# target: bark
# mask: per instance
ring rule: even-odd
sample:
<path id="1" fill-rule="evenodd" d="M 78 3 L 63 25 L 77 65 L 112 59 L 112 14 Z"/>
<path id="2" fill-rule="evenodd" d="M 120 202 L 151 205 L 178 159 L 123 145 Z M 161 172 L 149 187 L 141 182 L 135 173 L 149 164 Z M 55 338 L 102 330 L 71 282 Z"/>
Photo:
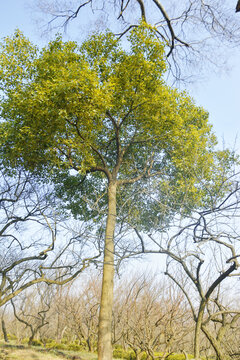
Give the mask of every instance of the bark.
<path id="1" fill-rule="evenodd" d="M 106 227 L 105 240 L 104 257 L 103 272 L 102 289 L 99 320 L 98 345 L 98 360 L 112 360 L 112 341 L 111 337 L 112 319 L 113 295 L 114 267 L 114 235 L 116 220 L 116 192 L 117 186 L 116 182 L 109 182 L 108 193 L 108 213 Z"/>
<path id="2" fill-rule="evenodd" d="M 202 325 L 202 330 L 213 347 L 217 356 L 217 359 L 220 360 L 231 360 L 231 357 L 226 354 L 221 345 L 221 342 L 217 340 L 214 336 L 212 336 L 211 332 L 208 330 L 206 326 Z"/>
<path id="3" fill-rule="evenodd" d="M 36 333 L 32 331 L 32 333 L 30 337 L 29 336 L 28 346 L 31 346 L 33 342 L 35 334 Z"/>
<path id="4" fill-rule="evenodd" d="M 202 301 L 199 308 L 196 324 L 195 328 L 194 341 L 194 356 L 195 360 L 199 360 L 200 358 L 200 337 L 201 329 L 203 318 L 206 303 L 203 299 Z"/>
<path id="5" fill-rule="evenodd" d="M 138 350 L 134 350 L 134 352 L 136 356 L 136 360 L 140 360 L 141 359 L 141 355 L 140 357 L 141 353 L 141 349 L 140 351 Z"/>
<path id="6" fill-rule="evenodd" d="M 4 340 L 7 344 L 9 342 L 7 332 L 5 322 L 3 318 L 2 321 L 2 329 L 4 337 Z"/>
<path id="7" fill-rule="evenodd" d="M 210 297 L 213 292 L 222 281 L 230 275 L 233 271 L 237 269 L 237 264 L 235 261 L 231 266 L 216 279 L 209 288 L 206 294 L 202 299 L 200 305 L 196 323 L 195 331 L 194 344 L 194 354 L 195 360 L 199 360 L 200 358 L 200 334 L 202 329 L 208 338 L 215 350 L 219 360 L 228 360 L 226 356 L 222 354 L 221 350 L 221 346 L 218 346 L 218 343 L 214 341 L 214 339 L 209 332 L 209 338 L 208 336 L 206 327 L 203 326 L 203 317 L 205 308 L 208 302 Z"/>

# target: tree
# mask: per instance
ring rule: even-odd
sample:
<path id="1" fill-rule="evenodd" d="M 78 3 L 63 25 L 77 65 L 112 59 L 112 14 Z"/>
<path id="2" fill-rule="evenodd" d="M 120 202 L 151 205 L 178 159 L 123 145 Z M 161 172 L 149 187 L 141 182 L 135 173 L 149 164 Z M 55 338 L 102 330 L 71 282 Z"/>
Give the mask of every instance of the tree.
<path id="1" fill-rule="evenodd" d="M 239 276 L 240 241 L 238 224 L 239 210 L 239 187 L 238 176 L 234 175 L 229 180 L 229 191 L 222 200 L 217 200 L 216 194 L 208 192 L 213 201 L 211 207 L 203 209 L 191 214 L 188 218 L 176 217 L 167 231 L 163 227 L 161 232 L 156 232 L 149 235 L 157 250 L 150 250 L 146 240 L 138 233 L 142 248 L 142 240 L 146 241 L 145 253 L 154 252 L 168 255 L 165 274 L 177 284 L 184 294 L 190 306 L 195 323 L 194 356 L 196 360 L 200 359 L 201 333 L 204 333 L 214 350 L 218 360 L 225 360 L 230 358 L 223 346 L 223 339 L 227 330 L 235 325 L 240 316 L 239 309 L 226 309 L 220 301 L 221 292 L 219 287 L 231 278 L 233 284 L 233 276 Z M 211 327 L 213 322 L 222 325 L 214 332 Z"/>
<path id="2" fill-rule="evenodd" d="M 59 299 L 60 304 L 53 309 L 53 314 L 55 314 L 58 307 L 60 307 L 62 318 L 62 328 L 64 328 L 67 335 L 72 337 L 72 339 L 78 339 L 80 345 L 89 351 L 92 352 L 97 350 L 97 335 L 99 311 L 101 291 L 101 279 L 97 277 L 96 273 L 86 277 L 82 281 L 77 284 L 69 284 L 71 285 L 67 290 Z M 75 286 L 77 290 L 73 291 Z"/>
<path id="3" fill-rule="evenodd" d="M 122 343 L 125 349 L 130 347 L 135 354 L 137 360 L 141 358 L 144 353 L 146 354 L 148 359 L 156 359 L 156 352 L 161 352 L 161 360 L 167 359 L 169 354 L 180 350 L 186 340 L 187 336 L 191 331 L 192 327 L 189 321 L 189 308 L 185 306 L 183 295 L 173 289 L 173 286 L 165 284 L 154 274 L 145 276 L 141 275 L 129 276 L 122 279 L 115 292 L 116 302 L 115 300 L 113 315 L 114 320 L 113 325 L 114 341 L 117 345 Z"/>
<path id="4" fill-rule="evenodd" d="M 114 267 L 114 235 L 116 228 L 122 229 L 123 224 L 138 225 L 142 229 L 157 228 L 182 208 L 181 198 L 185 198 L 185 212 L 205 201 L 204 188 L 199 185 L 199 176 L 207 181 L 211 181 L 216 154 L 213 150 L 215 140 L 208 122 L 208 115 L 202 108 L 196 107 L 193 101 L 186 95 L 168 87 L 163 80 L 165 69 L 164 46 L 156 39 L 152 28 L 142 24 L 139 28 L 134 28 L 128 38 L 128 51 L 123 49 L 112 33 L 94 35 L 80 46 L 73 42 L 64 42 L 58 37 L 39 52 L 18 30 L 12 38 L 7 38 L 1 47 L 0 64 L 1 83 L 0 88 L 3 93 L 1 101 L 1 152 L 5 165 L 15 168 L 22 167 L 46 177 L 52 176 L 55 183 L 60 183 L 57 190 L 65 205 L 79 219 L 96 227 L 99 235 L 103 233 L 101 223 L 105 221 L 103 278 L 100 311 L 98 349 L 100 359 L 110 359 L 112 351 L 111 337 Z M 175 199 L 174 207 L 168 208 L 169 192 Z M 148 188 L 153 188 L 155 200 L 148 196 Z M 152 213 L 158 213 L 158 222 L 152 221 Z M 161 206 L 157 205 L 155 199 L 159 199 Z"/>
<path id="5" fill-rule="evenodd" d="M 87 20 L 87 29 L 92 28 L 106 27 L 111 29 L 120 37 L 138 24 L 141 19 L 154 26 L 156 36 L 164 42 L 171 71 L 176 79 L 184 79 L 196 75 L 196 69 L 199 77 L 199 68 L 203 72 L 203 65 L 207 63 L 208 67 L 214 64 L 219 66 L 225 63 L 229 57 L 230 46 L 239 45 L 239 35 L 240 29 L 238 16 L 235 14 L 236 0 L 225 2 L 217 0 L 206 1 L 200 0 L 167 1 L 155 0 L 104 0 L 78 0 L 75 5 L 70 1 L 61 2 L 54 0 L 40 0 L 37 7 L 44 16 L 43 22 L 47 26 L 47 30 L 60 30 L 70 24 L 73 20 L 84 25 Z M 236 9 L 238 12 L 239 4 Z"/>
<path id="6" fill-rule="evenodd" d="M 5 322 L 4 317 L 4 315 L 6 308 L 5 306 L 2 310 L 1 319 L 1 323 L 2 331 L 4 339 L 4 340 L 7 344 L 9 341 L 7 331 Z"/>
<path id="7" fill-rule="evenodd" d="M 240 1 L 238 1 L 236 7 L 236 12 L 239 12 L 240 10 Z"/>
<path id="8" fill-rule="evenodd" d="M 47 185 L 41 186 L 32 175 L 23 171 L 17 171 L 11 176 L 2 170 L 0 176 L 0 247 L 1 251 L 0 280 L 0 306 L 2 306 L 31 286 L 43 282 L 49 284 L 61 284 L 66 282 L 75 277 L 85 269 L 89 264 L 91 260 L 81 254 L 80 238 L 88 235 L 87 234 L 86 228 L 74 236 L 72 231 L 67 237 L 62 225 L 65 225 L 56 212 L 53 207 L 53 198 Z M 78 266 L 73 270 L 72 266 L 76 260 L 70 255 L 72 250 L 79 243 L 79 256 L 82 256 L 82 260 L 78 257 Z M 65 234 L 65 240 L 60 242 L 57 238 L 57 231 L 60 240 L 62 235 Z M 61 269 L 62 274 L 56 273 L 56 269 Z"/>
<path id="9" fill-rule="evenodd" d="M 31 346 L 35 337 L 41 328 L 49 324 L 48 314 L 53 298 L 53 294 L 50 294 L 49 288 L 42 286 L 42 290 L 40 287 L 37 287 L 26 296 L 20 297 L 17 298 L 18 305 L 17 303 L 18 310 L 13 300 L 11 298 L 11 303 L 13 308 L 13 312 L 16 319 L 23 324 L 30 330 L 30 334 L 28 342 L 28 345 Z"/>
<path id="10" fill-rule="evenodd" d="M 212 346 L 215 350 L 218 359 L 231 359 L 233 351 L 240 348 L 236 342 L 234 345 L 235 339 L 235 335 L 239 326 L 240 312 L 239 306 L 234 306 L 226 303 L 226 299 L 220 296 L 221 292 L 221 286 L 218 286 L 216 297 L 209 302 L 207 309 L 207 314 L 202 325 L 202 330 L 206 337 L 209 341 Z"/>

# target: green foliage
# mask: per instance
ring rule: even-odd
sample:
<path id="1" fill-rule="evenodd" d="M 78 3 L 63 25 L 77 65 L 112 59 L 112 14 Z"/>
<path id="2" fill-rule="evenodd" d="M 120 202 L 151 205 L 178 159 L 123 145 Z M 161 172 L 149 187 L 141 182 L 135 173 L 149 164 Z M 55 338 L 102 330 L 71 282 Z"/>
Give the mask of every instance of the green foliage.
<path id="1" fill-rule="evenodd" d="M 167 359 L 170 360 L 184 360 L 185 358 L 186 357 L 182 354 L 173 354 L 169 355 Z M 190 360 L 191 359 L 194 357 L 190 355 L 188 355 Z"/>
<path id="2" fill-rule="evenodd" d="M 8 333 L 7 336 L 9 340 L 17 341 L 15 340 L 17 340 L 17 336 L 13 334 Z"/>
<path id="3" fill-rule="evenodd" d="M 10 38 L 6 38 L 1 45 L 0 58 L 0 87 L 1 91 L 0 114 L 2 121 L 0 125 L 0 154 L 5 166 L 26 168 L 52 178 L 57 185 L 56 189 L 58 196 L 62 198 L 66 207 L 77 217 L 97 222 L 107 206 L 106 190 L 110 176 L 118 181 L 118 192 L 119 216 L 134 225 L 139 223 L 144 228 L 152 228 L 156 222 L 160 223 L 184 208 L 186 212 L 203 205 L 205 201 L 212 201 L 213 197 L 207 195 L 212 191 L 218 193 L 226 176 L 228 169 L 232 162 L 227 152 L 218 153 L 214 151 L 216 141 L 208 121 L 208 114 L 185 93 L 169 87 L 164 81 L 166 66 L 164 55 L 164 46 L 154 37 L 152 28 L 143 24 L 139 27 L 133 29 L 128 39 L 127 51 L 122 48 L 121 41 L 116 39 L 111 33 L 95 34 L 80 46 L 74 42 L 64 42 L 59 36 L 40 51 L 34 46 L 18 31 Z M 228 165 L 225 169 L 222 164 Z"/>
<path id="4" fill-rule="evenodd" d="M 50 341 L 46 343 L 46 348 L 48 348 L 60 350 L 67 350 L 67 345 L 65 344 L 59 343 L 54 340 Z"/>
<path id="5" fill-rule="evenodd" d="M 66 338 L 62 338 L 61 340 L 61 344 L 66 344 L 66 346 L 69 342 L 70 341 Z"/>
<path id="6" fill-rule="evenodd" d="M 25 339 L 24 337 L 21 341 L 22 344 L 28 344 L 29 340 L 29 339 L 27 336 Z"/>
<path id="7" fill-rule="evenodd" d="M 42 341 L 37 339 L 33 339 L 32 344 L 30 345 L 35 346 L 43 346 L 43 345 Z"/>
<path id="8" fill-rule="evenodd" d="M 173 354 L 169 355 L 167 359 L 170 360 L 184 360 L 185 358 L 186 357 L 182 354 Z M 189 354 L 189 358 L 191 359 L 192 358 Z"/>
<path id="9" fill-rule="evenodd" d="M 46 348 L 53 349 L 71 351 L 81 351 L 86 350 L 86 346 L 83 345 L 78 342 L 79 341 L 70 342 L 66 339 L 61 340 L 61 342 L 60 343 L 53 339 L 44 339 L 44 343 Z M 43 346 L 43 341 L 37 340 L 33 340 L 32 346 Z M 28 341 L 28 339 L 26 339 L 25 343 L 29 342 Z"/>
<path id="10" fill-rule="evenodd" d="M 136 359 L 136 355 L 133 350 L 129 349 L 130 350 L 124 350 L 121 346 L 117 346 L 113 351 L 113 357 L 116 358 L 124 359 L 129 360 L 134 360 Z M 185 358 L 184 354 L 175 354 L 177 353 L 168 355 L 167 359 L 170 360 L 184 360 Z M 142 360 L 146 360 L 148 357 L 146 353 L 144 351 L 142 354 L 141 352 L 140 359 Z M 163 356 L 163 353 L 154 353 L 155 357 L 159 359 Z M 194 356 L 189 354 L 189 359 L 192 359 L 193 357 Z"/>
<path id="11" fill-rule="evenodd" d="M 167 359 L 168 360 L 184 360 L 185 358 L 186 357 L 182 354 L 172 354 L 168 356 Z M 188 354 L 188 358 L 190 359 L 194 359 L 194 356 L 190 354 Z M 202 358 L 200 358 L 204 360 L 206 358 L 204 357 Z"/>
<path id="12" fill-rule="evenodd" d="M 69 344 L 68 343 L 67 350 L 76 351 L 82 351 L 87 349 L 85 347 L 74 342 Z"/>
<path id="13" fill-rule="evenodd" d="M 107 202 L 106 195 L 106 189 L 107 183 L 105 179 L 97 174 L 91 175 L 84 175 L 77 173 L 73 175 L 69 174 L 68 171 L 60 171 L 54 175 L 53 180 L 56 185 L 55 191 L 58 197 L 61 198 L 64 204 L 64 209 L 70 210 L 74 217 L 78 218 L 82 220 L 86 219 L 91 219 L 93 223 L 94 227 L 99 220 L 99 208 L 101 208 L 103 214 L 105 214 L 104 210 L 106 207 Z M 94 203 L 98 198 L 98 207 L 94 207 Z M 83 201 L 88 197 L 89 202 Z M 91 202 L 93 206 L 91 208 L 90 204 Z"/>
<path id="14" fill-rule="evenodd" d="M 117 358 L 129 360 L 135 360 L 136 358 L 136 356 L 133 350 L 125 350 L 121 347 L 116 347 L 115 349 L 114 347 L 113 354 L 113 358 Z"/>

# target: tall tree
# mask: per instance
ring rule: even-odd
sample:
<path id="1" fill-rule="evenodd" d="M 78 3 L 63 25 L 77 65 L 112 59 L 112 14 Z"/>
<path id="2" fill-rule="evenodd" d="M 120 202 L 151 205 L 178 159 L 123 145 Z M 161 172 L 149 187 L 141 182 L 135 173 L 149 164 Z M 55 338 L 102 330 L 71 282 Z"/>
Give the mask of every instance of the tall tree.
<path id="1" fill-rule="evenodd" d="M 79 46 L 74 42 L 64 42 L 58 37 L 39 52 L 19 31 L 2 44 L 0 58 L 1 90 L 3 94 L 1 101 L 1 152 L 6 164 L 15 167 L 24 167 L 45 176 L 53 176 L 55 181 L 61 183 L 57 193 L 65 200 L 66 206 L 81 220 L 94 221 L 96 225 L 105 219 L 104 258 L 98 346 L 99 359 L 109 360 L 112 356 L 111 335 L 115 247 L 114 238 L 116 227 L 122 228 L 122 224 L 138 224 L 143 229 L 158 227 L 160 222 L 165 222 L 182 207 L 184 196 L 186 212 L 204 201 L 204 188 L 199 185 L 199 176 L 207 181 L 212 179 L 215 137 L 212 135 L 207 113 L 201 108 L 195 106 L 194 102 L 186 95 L 168 87 L 163 79 L 166 68 L 163 46 L 155 36 L 154 30 L 144 24 L 131 30 L 126 51 L 111 33 L 95 35 Z M 175 202 L 168 211 L 169 193 L 174 194 Z M 150 187 L 154 188 L 154 201 L 147 195 Z M 158 214 L 158 223 L 151 221 L 153 211 Z M 156 197 L 160 201 L 156 207 Z"/>

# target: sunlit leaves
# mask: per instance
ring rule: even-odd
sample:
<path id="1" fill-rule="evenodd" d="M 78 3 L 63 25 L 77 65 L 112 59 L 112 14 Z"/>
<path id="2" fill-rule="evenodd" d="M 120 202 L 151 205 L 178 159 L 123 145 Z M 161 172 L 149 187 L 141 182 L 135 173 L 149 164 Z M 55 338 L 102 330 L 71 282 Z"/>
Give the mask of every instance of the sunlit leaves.
<path id="1" fill-rule="evenodd" d="M 142 23 L 138 28 L 133 29 L 127 41 L 123 43 L 109 32 L 102 34 L 96 34 L 80 45 L 75 42 L 64 42 L 59 36 L 40 51 L 34 46 L 19 32 L 2 42 L 0 56 L 0 86 L 2 93 L 0 106 L 2 121 L 0 128 L 2 156 L 6 164 L 15 167 L 20 165 L 32 170 L 46 170 L 51 174 L 60 170 L 65 171 L 73 169 L 82 175 L 100 171 L 101 177 L 88 175 L 88 187 L 92 189 L 90 183 L 104 183 L 102 175 L 114 175 L 121 186 L 123 203 L 128 205 L 126 184 L 142 179 L 144 188 L 152 185 L 164 208 L 169 205 L 169 201 L 176 203 L 175 209 L 181 207 L 187 196 L 191 204 L 200 205 L 205 197 L 206 182 L 211 184 L 215 169 L 221 170 L 221 166 L 214 151 L 215 139 L 208 121 L 208 114 L 201 108 L 196 106 L 191 98 L 185 93 L 169 87 L 164 80 L 166 65 L 163 45 L 154 37 L 152 28 Z M 142 208 L 146 202 L 146 192 L 135 196 Z M 155 177 L 154 182 L 147 183 L 146 179 Z"/>

